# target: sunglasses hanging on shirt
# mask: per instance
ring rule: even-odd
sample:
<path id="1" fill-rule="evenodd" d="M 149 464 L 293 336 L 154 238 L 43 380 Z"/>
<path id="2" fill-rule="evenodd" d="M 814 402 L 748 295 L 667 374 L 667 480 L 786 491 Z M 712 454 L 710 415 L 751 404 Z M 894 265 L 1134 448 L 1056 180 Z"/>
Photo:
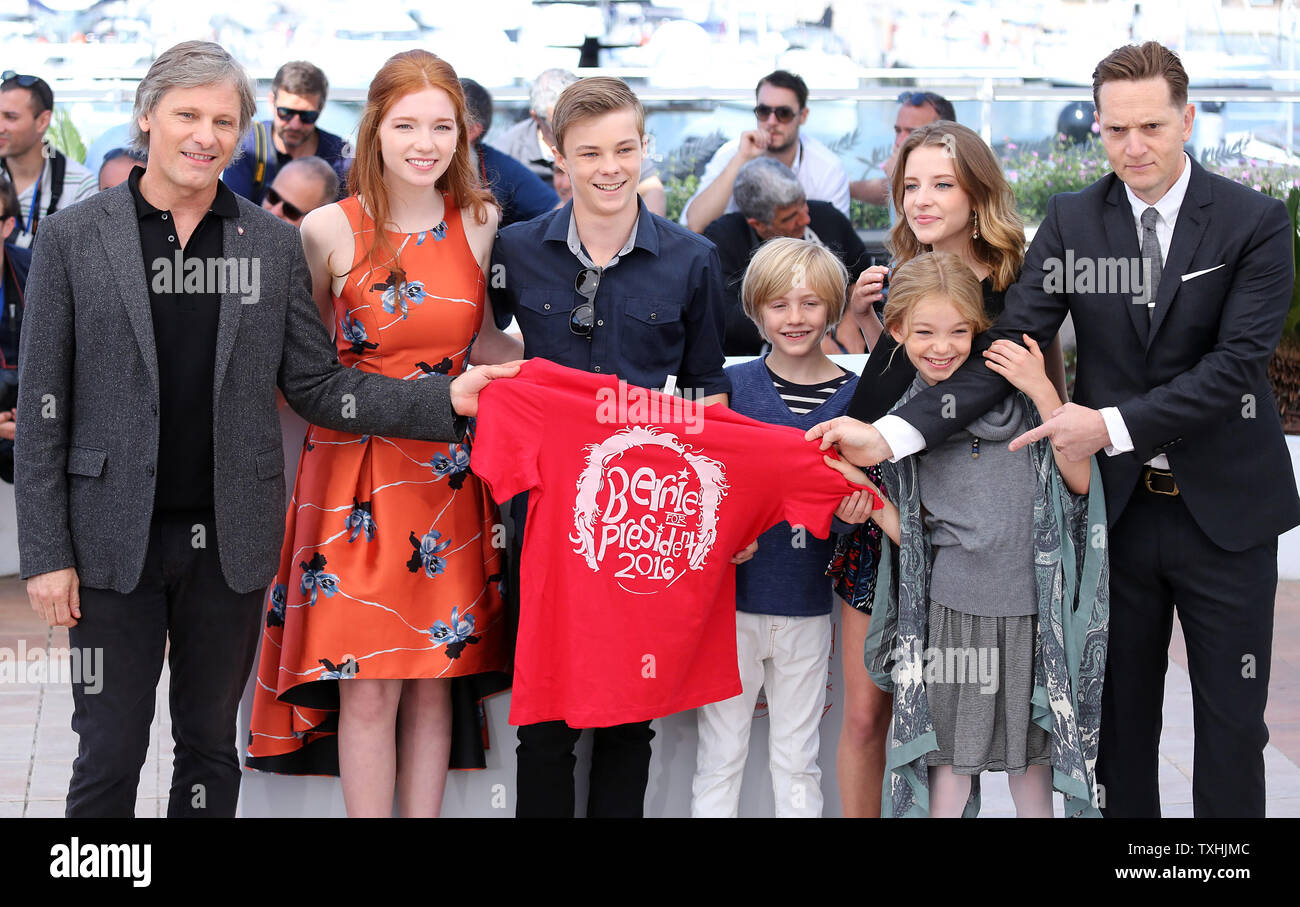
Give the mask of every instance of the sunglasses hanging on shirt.
<path id="1" fill-rule="evenodd" d="M 575 307 L 571 313 L 569 329 L 576 335 L 591 338 L 594 319 L 594 301 L 600 282 L 601 270 L 596 268 L 585 268 L 576 275 L 575 289 L 586 301 Z"/>

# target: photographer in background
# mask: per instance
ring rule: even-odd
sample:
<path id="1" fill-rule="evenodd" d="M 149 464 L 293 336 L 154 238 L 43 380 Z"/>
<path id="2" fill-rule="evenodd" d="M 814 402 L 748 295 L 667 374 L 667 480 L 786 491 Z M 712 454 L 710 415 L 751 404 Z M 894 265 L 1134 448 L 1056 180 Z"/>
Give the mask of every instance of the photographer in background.
<path id="1" fill-rule="evenodd" d="M 18 341 L 24 304 L 24 291 L 31 258 L 30 251 L 9 244 L 8 240 L 16 228 L 20 207 L 16 191 L 8 177 L 0 173 L 0 229 L 4 242 L 0 244 L 0 347 L 0 479 L 13 484 L 13 443 L 16 418 Z"/>
<path id="2" fill-rule="evenodd" d="M 12 183 L 20 201 L 16 230 L 8 234 L 10 246 L 30 248 L 41 220 L 61 207 L 67 207 L 92 195 L 97 191 L 95 175 L 44 139 L 51 124 L 54 108 L 54 92 L 42 78 L 6 70 L 0 77 L 0 168 Z"/>

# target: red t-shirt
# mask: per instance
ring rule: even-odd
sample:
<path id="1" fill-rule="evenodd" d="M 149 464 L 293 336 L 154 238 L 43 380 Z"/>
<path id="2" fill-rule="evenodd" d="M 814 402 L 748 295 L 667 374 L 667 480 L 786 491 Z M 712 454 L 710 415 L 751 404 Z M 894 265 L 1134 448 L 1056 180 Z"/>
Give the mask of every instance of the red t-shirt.
<path id="1" fill-rule="evenodd" d="M 530 491 L 521 568 L 521 602 L 510 723 L 517 725 L 560 719 L 575 727 L 599 727 L 652 719 L 740 694 L 735 632 L 735 570 L 730 557 L 782 520 L 825 538 L 838 503 L 856 487 L 822 462 L 822 452 L 796 429 L 758 422 L 721 406 L 704 407 L 621 383 L 616 377 L 583 372 L 533 358 L 511 379 L 494 380 L 482 391 L 470 466 L 501 504 L 523 491 Z"/>

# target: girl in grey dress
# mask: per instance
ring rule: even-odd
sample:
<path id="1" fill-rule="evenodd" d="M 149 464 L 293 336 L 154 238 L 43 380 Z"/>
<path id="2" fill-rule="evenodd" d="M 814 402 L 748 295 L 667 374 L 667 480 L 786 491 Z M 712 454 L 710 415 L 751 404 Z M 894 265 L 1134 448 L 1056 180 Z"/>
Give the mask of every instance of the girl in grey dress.
<path id="1" fill-rule="evenodd" d="M 1026 404 L 1034 406 L 1044 421 L 1063 404 L 1034 341 L 1026 335 L 1024 346 L 1000 339 L 984 354 L 987 366 L 1005 377 L 1018 390 L 943 444 L 916 456 L 923 521 L 932 548 L 926 645 L 920 661 L 938 747 L 927 754 L 931 816 L 961 816 L 971 792 L 971 778 L 985 771 L 1006 771 L 1019 817 L 1052 815 L 1051 738 L 1030 719 L 1039 604 L 1034 575 L 1033 515 L 1035 476 L 1027 448 L 1009 449 L 1010 442 L 1028 430 Z M 894 272 L 884 323 L 918 372 L 904 399 L 951 376 L 970 355 L 973 336 L 988 327 L 979 281 L 957 256 L 942 252 L 921 254 Z M 1069 491 L 1086 495 L 1090 480 L 1090 462 L 1070 462 L 1056 452 L 1056 464 Z M 871 516 L 897 545 L 901 530 L 898 508 L 889 502 Z M 839 469 L 865 485 L 865 474 L 844 463 Z"/>

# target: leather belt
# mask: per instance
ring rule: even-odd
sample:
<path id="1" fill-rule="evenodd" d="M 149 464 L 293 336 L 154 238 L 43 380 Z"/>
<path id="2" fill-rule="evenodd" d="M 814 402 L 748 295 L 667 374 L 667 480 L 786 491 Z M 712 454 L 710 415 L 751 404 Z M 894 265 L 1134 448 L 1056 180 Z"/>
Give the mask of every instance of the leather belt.
<path id="1" fill-rule="evenodd" d="M 1147 491 L 1156 494 L 1171 496 L 1177 496 L 1180 492 L 1172 472 L 1147 466 L 1143 468 L 1142 477 L 1143 484 Z"/>

